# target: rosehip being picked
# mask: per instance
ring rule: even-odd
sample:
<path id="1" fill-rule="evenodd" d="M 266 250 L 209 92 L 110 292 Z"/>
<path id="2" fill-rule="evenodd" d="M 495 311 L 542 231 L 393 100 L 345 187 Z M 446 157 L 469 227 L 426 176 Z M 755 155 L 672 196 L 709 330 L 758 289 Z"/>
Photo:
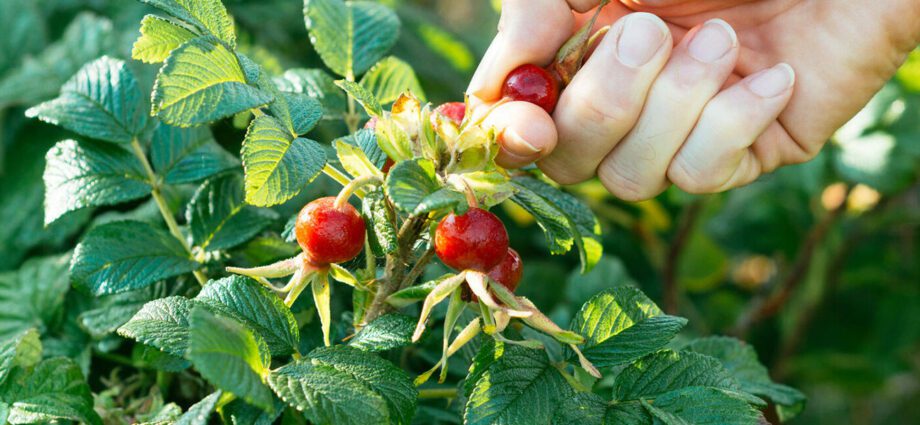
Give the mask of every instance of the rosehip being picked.
<path id="1" fill-rule="evenodd" d="M 323 197 L 315 200 L 307 204 L 299 213 L 296 220 L 295 231 L 297 240 L 305 254 L 305 260 L 314 266 L 321 267 L 333 263 L 338 263 L 350 260 L 357 256 L 363 248 L 365 239 L 365 223 L 356 209 L 347 202 L 337 209 L 335 205 L 335 197 Z"/>
<path id="2" fill-rule="evenodd" d="M 527 64 L 520 66 L 509 73 L 502 87 L 501 96 L 516 101 L 525 101 L 536 105 L 544 109 L 548 113 L 552 113 L 557 103 L 559 89 L 557 81 L 549 71 L 534 65 Z"/>
<path id="3" fill-rule="evenodd" d="M 494 214 L 479 208 L 470 208 L 465 214 L 459 215 L 451 213 L 440 222 L 436 229 L 434 241 L 436 253 L 443 263 L 457 270 L 474 270 L 482 272 L 487 272 L 500 263 L 507 253 L 509 246 L 508 234 L 503 224 Z"/>
<path id="4" fill-rule="evenodd" d="M 522 277 L 523 271 L 523 263 L 519 254 L 514 249 L 509 248 L 506 255 L 500 263 L 488 271 L 487 275 L 494 281 L 506 287 L 512 294 L 516 289 Z M 478 301 L 478 297 L 470 291 L 468 287 L 464 286 L 460 296 L 464 301 L 473 302 Z"/>

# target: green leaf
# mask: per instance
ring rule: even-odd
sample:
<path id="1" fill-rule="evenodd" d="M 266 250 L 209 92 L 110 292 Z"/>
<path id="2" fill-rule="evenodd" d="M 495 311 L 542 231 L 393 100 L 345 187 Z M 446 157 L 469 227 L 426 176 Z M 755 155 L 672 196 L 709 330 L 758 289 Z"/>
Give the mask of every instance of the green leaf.
<path id="1" fill-rule="evenodd" d="M 411 338 L 416 326 L 416 319 L 399 313 L 391 313 L 379 317 L 360 330 L 349 342 L 350 346 L 364 350 L 373 352 L 384 351 L 411 345 Z"/>
<path id="2" fill-rule="evenodd" d="M 652 424 L 652 417 L 646 411 L 641 403 L 636 401 L 609 403 L 595 393 L 580 393 L 563 401 L 557 408 L 552 423 L 554 425 L 647 425 Z"/>
<path id="3" fill-rule="evenodd" d="M 69 212 L 92 206 L 111 205 L 141 198 L 150 194 L 151 187 L 146 178 L 142 164 L 130 153 L 120 147 L 101 142 L 65 140 L 58 143 L 48 151 L 46 158 L 46 166 L 43 178 L 45 183 L 45 224 L 51 224 Z"/>
<path id="4" fill-rule="evenodd" d="M 740 388 L 716 359 L 698 353 L 686 352 L 680 353 L 669 350 L 663 350 L 647 356 L 633 363 L 621 371 L 616 380 L 614 388 L 614 399 L 623 401 L 647 398 L 654 398 L 664 393 L 689 387 L 707 387 L 730 390 L 736 390 Z"/>
<path id="5" fill-rule="evenodd" d="M 321 347 L 308 354 L 314 364 L 322 364 L 348 374 L 354 379 L 362 383 L 384 399 L 388 410 L 389 423 L 401 425 L 409 425 L 415 412 L 418 393 L 410 378 L 405 372 L 388 361 L 376 355 L 352 347 L 339 345 L 332 347 Z"/>
<path id="6" fill-rule="evenodd" d="M 716 358 L 727 369 L 729 373 L 739 384 L 742 391 L 769 399 L 780 406 L 799 407 L 805 402 L 805 395 L 793 388 L 773 382 L 770 378 L 766 367 L 761 364 L 753 347 L 735 338 L 714 336 L 694 340 L 682 350 L 700 353 Z"/>
<path id="7" fill-rule="evenodd" d="M 176 184 L 197 182 L 223 171 L 239 166 L 239 161 L 231 154 L 222 148 L 213 137 L 209 128 L 205 126 L 186 128 L 175 127 L 160 123 L 154 132 L 151 144 L 150 158 L 153 168 L 166 184 Z"/>
<path id="8" fill-rule="evenodd" d="M 308 133 L 316 126 L 323 116 L 323 111 L 322 106 L 318 101 L 306 94 L 294 93 L 282 93 L 281 97 L 286 103 L 288 107 L 291 122 L 294 133 L 300 135 Z"/>
<path id="9" fill-rule="evenodd" d="M 347 107 L 345 94 L 335 85 L 334 78 L 324 71 L 319 69 L 292 69 L 284 72 L 283 76 L 275 77 L 273 81 L 277 88 L 283 92 L 305 94 L 318 101 L 323 105 L 323 119 L 341 119 Z"/>
<path id="10" fill-rule="evenodd" d="M 407 288 L 398 291 L 390 295 L 387 299 L 387 303 L 397 308 L 402 308 L 425 299 L 432 290 L 440 283 L 444 280 L 456 275 L 453 274 L 446 274 L 434 280 L 426 282 L 420 285 L 411 286 Z"/>
<path id="11" fill-rule="evenodd" d="M 378 119 L 374 130 L 378 145 L 383 152 L 395 162 L 399 162 L 416 158 L 410 137 L 400 124 L 393 119 Z"/>
<path id="12" fill-rule="evenodd" d="M 394 45 L 398 37 L 399 21 L 395 13 L 385 6 L 370 2 L 344 2 L 340 0 L 305 0 L 305 18 L 311 42 L 327 66 L 337 74 L 345 77 L 361 75 L 381 59 L 386 52 Z"/>
<path id="13" fill-rule="evenodd" d="M 75 17 L 67 26 L 61 38 L 34 57 L 23 58 L 19 67 L 10 71 L 0 82 L 0 108 L 10 105 L 33 105 L 53 96 L 65 82 L 87 63 L 107 53 L 115 52 L 116 41 L 115 32 L 111 21 L 88 12 L 83 12 Z M 29 36 L 34 38 L 34 27 L 30 32 Z"/>
<path id="14" fill-rule="evenodd" d="M 520 190 L 511 199 L 534 217 L 537 223 L 543 231 L 551 253 L 558 255 L 568 252 L 574 244 L 575 236 L 570 222 L 561 210 L 537 193 L 529 190 Z"/>
<path id="15" fill-rule="evenodd" d="M 212 37 L 199 37 L 188 42 L 172 52 L 159 72 L 153 95 L 153 114 L 158 116 L 165 123 L 181 127 L 186 127 L 204 124 L 269 103 L 272 99 L 270 95 L 258 89 L 248 85 L 237 57 L 232 51 Z"/>
<path id="16" fill-rule="evenodd" d="M 346 141 L 346 137 L 335 140 L 334 144 L 337 154 L 340 163 L 345 170 L 354 177 L 367 176 L 376 176 L 383 179 L 384 175 L 378 167 L 371 161 L 360 147 Z M 364 135 L 368 133 L 365 129 Z"/>
<path id="17" fill-rule="evenodd" d="M 377 255 L 383 255 L 395 251 L 398 247 L 397 234 L 397 230 L 388 213 L 388 209 L 387 200 L 382 189 L 378 189 L 367 193 L 362 201 L 362 216 L 367 224 L 368 230 L 367 235 L 373 252 Z"/>
<path id="18" fill-rule="evenodd" d="M 26 110 L 26 115 L 31 118 L 37 117 L 43 121 L 60 126 L 77 133 L 91 138 L 118 143 L 129 143 L 144 129 L 147 119 L 145 106 L 141 92 L 133 75 L 123 61 L 104 56 L 87 64 L 62 87 L 59 97 Z"/>
<path id="19" fill-rule="evenodd" d="M 274 397 L 273 413 L 269 413 L 242 400 L 236 399 L 222 405 L 220 409 L 221 418 L 224 424 L 241 425 L 272 425 L 285 411 L 286 404 L 278 398 Z"/>
<path id="20" fill-rule="evenodd" d="M 0 28 L 4 28 L 4 37 L 0 38 L 0 75 L 4 74 L 11 68 L 17 65 L 25 56 L 38 53 L 47 43 L 47 24 L 45 20 L 41 5 L 30 0 L 8 0 L 0 3 Z M 0 415 L 0 423 L 2 423 L 2 415 Z"/>
<path id="21" fill-rule="evenodd" d="M 7 379 L 0 387 L 0 398 L 10 405 L 7 421 L 12 424 L 40 423 L 57 420 L 70 420 L 93 425 L 101 425 L 102 421 L 93 408 L 93 397 L 80 369 L 70 358 L 53 358 L 41 362 L 31 371 L 21 368 L 14 369 Z"/>
<path id="22" fill-rule="evenodd" d="M 365 110 L 370 116 L 381 116 L 383 113 L 380 103 L 374 95 L 358 83 L 345 80 L 339 80 L 334 82 L 335 84 L 356 100 Z"/>
<path id="23" fill-rule="evenodd" d="M 426 159 L 415 159 L 400 162 L 393 166 L 387 176 L 385 187 L 386 192 L 391 201 L 400 209 L 409 213 L 413 213 L 427 196 L 431 195 L 441 188 L 436 176 L 434 163 Z"/>
<path id="24" fill-rule="evenodd" d="M 270 413 L 249 404 L 240 399 L 236 399 L 222 406 L 220 410 L 223 423 L 235 425 L 272 425 L 285 410 L 285 403 L 281 400 L 275 397 L 274 406 L 274 413 Z"/>
<path id="25" fill-rule="evenodd" d="M 550 362 L 544 350 L 535 350 L 513 345 L 504 345 L 501 351 L 476 381 L 468 400 L 464 416 L 465 423 L 470 425 L 489 424 L 535 424 L 549 423 L 553 416 L 555 407 L 564 400 L 574 395 L 574 391 L 558 371 Z"/>
<path id="26" fill-rule="evenodd" d="M 150 64 L 164 62 L 171 52 L 186 42 L 196 37 L 194 33 L 166 19 L 153 15 L 146 15 L 141 22 L 140 36 L 135 42 L 132 49 L 132 58 Z"/>
<path id="27" fill-rule="evenodd" d="M 424 198 L 416 207 L 412 214 L 420 215 L 435 211 L 449 211 L 461 214 L 465 213 L 469 206 L 465 195 L 449 188 L 441 188 Z"/>
<path id="28" fill-rule="evenodd" d="M 240 276 L 231 276 L 218 280 L 209 282 L 194 299 L 199 303 L 223 315 L 236 319 L 246 325 L 264 339 L 274 355 L 285 355 L 294 352 L 298 346 L 300 338 L 298 324 L 290 310 L 278 296 L 264 288 L 254 280 Z"/>
<path id="29" fill-rule="evenodd" d="M 100 339 L 115 331 L 130 320 L 146 303 L 161 296 L 163 285 L 153 285 L 140 290 L 100 297 L 94 308 L 83 312 L 77 317 L 80 326 L 92 336 Z"/>
<path id="30" fill-rule="evenodd" d="M 425 100 L 425 95 L 413 69 L 409 64 L 395 57 L 391 56 L 378 62 L 365 74 L 360 83 L 365 88 L 382 104 L 392 103 L 402 94 L 408 91 L 412 93 L 421 100 Z"/>
<path id="31" fill-rule="evenodd" d="M 271 372 L 268 379 L 271 386 L 277 395 L 289 405 L 302 412 L 311 423 L 318 425 L 389 425 L 387 404 L 383 397 L 370 389 L 351 374 L 322 363 L 313 363 L 308 359 L 302 359 L 288 364 Z"/>
<path id="32" fill-rule="evenodd" d="M 691 387 L 663 394 L 652 403 L 643 403 L 647 410 L 659 421 L 666 425 L 755 425 L 763 423 L 760 412 L 740 398 L 735 397 L 730 393 L 715 388 L 695 387 Z"/>
<path id="33" fill-rule="evenodd" d="M 249 127 L 241 152 L 245 174 L 246 202 L 258 206 L 268 206 L 282 203 L 293 197 L 322 171 L 326 163 L 326 157 L 323 149 L 317 142 L 302 138 L 295 139 L 276 118 L 264 115 L 256 118 Z"/>
<path id="34" fill-rule="evenodd" d="M 186 356 L 202 376 L 217 387 L 267 411 L 273 411 L 273 398 L 269 389 L 265 386 L 264 381 L 269 372 L 270 360 L 269 351 L 263 340 L 243 325 L 231 319 L 215 316 L 202 307 L 192 308 L 190 316 L 191 325 L 189 346 Z"/>
<path id="35" fill-rule="evenodd" d="M 186 216 L 191 231 L 193 244 L 205 251 L 227 250 L 247 241 L 259 233 L 279 217 L 276 213 L 269 209 L 259 208 L 244 204 L 243 180 L 240 175 L 233 173 L 210 179 L 198 188 L 188 205 Z"/>
<path id="36" fill-rule="evenodd" d="M 164 352 L 183 358 L 189 345 L 189 323 L 188 318 L 191 310 L 194 305 L 193 301 L 181 296 L 172 296 L 151 301 L 147 303 L 126 323 L 118 329 L 118 334 L 158 349 Z"/>
<path id="37" fill-rule="evenodd" d="M 0 340 L 12 339 L 26 330 L 36 327 L 40 333 L 46 331 L 57 323 L 61 317 L 66 295 L 70 286 L 69 263 L 69 255 L 57 256 L 31 259 L 25 262 L 18 271 L 0 274 Z"/>
<path id="38" fill-rule="evenodd" d="M 661 310 L 636 287 L 623 285 L 611 288 L 598 294 L 584 304 L 572 323 L 571 329 L 584 336 L 586 340 L 582 350 L 585 356 L 598 367 L 614 366 L 624 364 L 656 351 L 666 345 L 680 330 L 687 323 L 686 319 L 663 314 Z"/>
<path id="39" fill-rule="evenodd" d="M 207 425 L 208 420 L 215 409 L 221 397 L 222 392 L 218 390 L 190 407 L 188 411 L 181 416 L 175 423 L 175 425 Z"/>
<path id="40" fill-rule="evenodd" d="M 577 198 L 535 178 L 519 176 L 513 179 L 513 185 L 520 191 L 512 199 L 533 214 L 544 231 L 553 252 L 558 253 L 555 249 L 564 248 L 564 252 L 571 248 L 571 243 L 567 240 L 572 239 L 578 248 L 583 272 L 590 271 L 601 258 L 603 251 L 600 238 L 601 228 L 598 220 L 592 211 Z M 571 231 L 565 232 L 561 231 L 561 221 L 567 221 Z M 545 202 L 539 202 L 536 197 L 542 198 Z M 528 207 L 528 201 L 534 203 Z"/>
<path id="41" fill-rule="evenodd" d="M 233 20 L 220 0 L 140 0 L 143 2 L 164 11 L 174 17 L 190 24 L 202 33 L 208 33 L 227 43 L 231 48 L 235 48 L 235 36 Z"/>
<path id="42" fill-rule="evenodd" d="M 88 288 L 96 295 L 117 293 L 142 288 L 163 279 L 195 271 L 199 266 L 184 249 L 180 242 L 167 232 L 144 222 L 132 221 L 109 222 L 91 229 L 83 240 L 75 249 L 71 267 L 71 272 L 74 283 Z"/>
<path id="43" fill-rule="evenodd" d="M 42 348 L 39 332 L 33 328 L 22 332 L 12 338 L 4 339 L 0 344 L 0 383 L 1 385 L 16 367 L 27 369 L 31 368 L 41 360 L 42 352 Z"/>

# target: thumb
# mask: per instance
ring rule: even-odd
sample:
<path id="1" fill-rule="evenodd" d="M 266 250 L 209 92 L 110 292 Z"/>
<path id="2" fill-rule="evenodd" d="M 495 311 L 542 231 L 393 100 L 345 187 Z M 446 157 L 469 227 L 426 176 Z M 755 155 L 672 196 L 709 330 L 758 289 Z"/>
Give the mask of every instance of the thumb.
<path id="1" fill-rule="evenodd" d="M 530 63 L 538 65 L 548 64 L 561 46 L 573 33 L 574 19 L 571 7 L 565 0 L 503 0 L 502 5 L 502 13 L 497 34 L 486 52 L 475 73 L 466 93 L 488 102 L 498 100 L 502 83 L 508 74 L 518 66 Z"/>

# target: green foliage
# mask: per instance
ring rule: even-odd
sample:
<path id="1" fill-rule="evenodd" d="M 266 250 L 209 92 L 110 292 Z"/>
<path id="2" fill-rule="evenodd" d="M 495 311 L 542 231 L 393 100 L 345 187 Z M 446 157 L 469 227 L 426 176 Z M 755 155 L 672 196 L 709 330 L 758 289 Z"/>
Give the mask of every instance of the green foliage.
<path id="1" fill-rule="evenodd" d="M 362 78 L 360 83 L 371 93 L 378 102 L 385 104 L 393 102 L 403 93 L 410 92 L 421 99 L 425 100 L 425 95 L 414 71 L 409 64 L 395 57 L 390 56 L 381 60 L 370 69 Z"/>
<path id="2" fill-rule="evenodd" d="M 607 290 L 596 295 L 586 303 L 575 317 L 571 330 L 585 336 L 586 340 L 583 349 L 584 355 L 598 367 L 615 366 L 630 362 L 655 351 L 669 342 L 681 329 L 687 323 L 686 319 L 663 314 L 659 308 L 638 289 L 629 285 L 622 285 Z"/>
<path id="3" fill-rule="evenodd" d="M 122 61 L 103 56 L 99 59 L 86 65 L 70 80 L 62 86 L 60 97 L 27 110 L 26 115 L 63 127 L 74 132 L 91 138 L 118 143 L 129 143 L 145 128 L 147 116 L 140 89 L 133 75 Z"/>
<path id="4" fill-rule="evenodd" d="M 209 177 L 222 171 L 239 166 L 239 160 L 217 144 L 208 128 L 203 126 L 187 128 L 174 127 L 161 123 L 156 128 L 151 139 L 150 160 L 152 165 L 157 174 L 165 183 L 176 184 L 196 182 Z"/>
<path id="5" fill-rule="evenodd" d="M 390 350 L 410 345 L 412 334 L 415 328 L 416 320 L 412 317 L 397 313 L 391 313 L 378 318 L 363 328 L 348 342 L 350 346 L 364 350 L 373 352 Z"/>
<path id="6" fill-rule="evenodd" d="M 273 397 L 264 381 L 269 372 L 270 360 L 268 349 L 264 341 L 245 326 L 233 320 L 208 313 L 203 307 L 192 308 L 189 319 L 190 326 L 188 351 L 186 355 L 202 376 L 217 387 L 234 394 L 252 404 L 268 411 L 273 410 Z"/>
<path id="7" fill-rule="evenodd" d="M 63 140 L 49 150 L 46 159 L 47 164 L 44 175 L 45 187 L 45 223 L 50 224 L 70 212 L 86 207 L 110 205 L 133 200 L 147 196 L 152 188 L 146 178 L 142 164 L 129 152 L 117 146 L 91 141 L 78 142 L 73 140 Z"/>
<path id="8" fill-rule="evenodd" d="M 486 346 L 482 349 L 492 352 L 478 357 L 488 357 L 488 362 L 484 364 L 474 363 L 474 367 L 481 368 L 482 372 L 476 379 L 466 406 L 465 423 L 476 424 L 548 423 L 552 417 L 554 406 L 573 395 L 574 391 L 565 380 L 543 351 L 499 343 L 494 346 Z"/>
<path id="9" fill-rule="evenodd" d="M 288 354 L 298 349 L 300 336 L 297 323 L 291 312 L 278 297 L 266 290 L 250 279 L 237 276 L 234 276 L 211 282 L 205 286 L 195 299 L 196 302 L 224 315 L 236 319 L 245 324 L 257 334 L 264 339 L 273 354 L 278 355 Z"/>
<path id="10" fill-rule="evenodd" d="M 915 59 L 808 165 L 784 168 L 748 187 L 702 198 L 670 190 L 652 201 L 627 203 L 611 198 L 597 181 L 558 187 L 534 168 L 507 170 L 494 163 L 502 134 L 474 119 L 455 124 L 434 112 L 439 102 L 459 99 L 476 62 L 468 46 L 485 46 L 498 18 L 488 10 L 441 1 L 443 9 L 465 14 L 442 16 L 418 2 L 317 0 L 297 1 L 142 0 L 138 2 L 93 1 L 92 8 L 112 20 L 77 12 L 82 1 L 0 1 L 0 96 L 0 245 L 0 423 L 383 424 L 680 424 L 843 423 L 859 415 L 852 406 L 877 405 L 867 423 L 914 423 L 911 364 L 920 330 L 917 324 L 917 271 L 906 258 L 915 251 L 920 99 L 912 90 Z M 524 278 L 514 294 L 474 271 L 446 271 L 431 250 L 436 224 L 446 213 L 463 213 L 472 203 L 493 210 L 507 225 L 512 245 L 524 257 Z M 307 263 L 294 239 L 294 213 L 313 198 L 338 195 L 359 209 L 367 230 L 367 248 L 353 260 L 327 266 Z M 789 297 L 766 313 L 756 310 L 779 297 Z M 469 288 L 477 289 L 480 303 L 462 301 Z M 747 340 L 705 335 L 730 332 Z M 377 126 L 359 129 L 370 115 Z M 805 392 L 817 400 L 805 408 Z"/>
<path id="11" fill-rule="evenodd" d="M 126 323 L 117 330 L 119 334 L 156 348 L 173 355 L 180 357 L 184 356 L 189 344 L 189 315 L 194 304 L 186 298 L 181 296 L 174 296 L 151 301 L 147 303 Z"/>
<path id="12" fill-rule="evenodd" d="M 182 45 L 169 55 L 159 73 L 153 95 L 152 113 L 168 124 L 183 127 L 205 124 L 246 110 L 267 104 L 272 100 L 270 95 L 248 84 L 238 58 L 227 46 L 210 36 L 196 38 Z"/>
<path id="13" fill-rule="evenodd" d="M 395 13 L 385 6 L 369 2 L 345 2 L 341 0 L 305 0 L 304 7 L 307 28 L 310 33 L 310 40 L 318 53 L 328 67 L 338 75 L 347 77 L 361 75 L 379 61 L 393 45 L 398 37 L 399 21 Z"/>
<path id="14" fill-rule="evenodd" d="M 243 179 L 237 174 L 227 174 L 210 180 L 202 184 L 189 202 L 186 217 L 190 227 L 193 245 L 205 251 L 212 250 L 226 250 L 249 240 L 278 218 L 277 214 L 270 210 L 255 207 L 244 204 Z"/>
<path id="15" fill-rule="evenodd" d="M 122 292 L 142 288 L 152 284 L 159 280 L 183 274 L 196 270 L 199 266 L 186 252 L 180 242 L 167 232 L 143 222 L 135 221 L 120 221 L 101 225 L 91 229 L 75 249 L 70 271 L 75 284 L 83 286 L 98 295 Z"/>
<path id="16" fill-rule="evenodd" d="M 246 178 L 245 182 L 246 202 L 258 206 L 269 206 L 281 203 L 295 196 L 302 187 L 314 179 L 323 169 L 326 159 L 321 146 L 315 141 L 296 137 L 286 130 L 278 120 L 269 116 L 259 116 L 250 124 L 241 153 Z"/>

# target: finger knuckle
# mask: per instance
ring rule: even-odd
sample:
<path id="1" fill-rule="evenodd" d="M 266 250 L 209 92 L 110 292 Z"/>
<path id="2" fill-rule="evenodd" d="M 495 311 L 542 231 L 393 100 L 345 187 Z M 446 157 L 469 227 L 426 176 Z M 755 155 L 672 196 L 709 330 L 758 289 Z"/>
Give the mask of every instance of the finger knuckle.
<path id="1" fill-rule="evenodd" d="M 598 176 L 605 188 L 613 195 L 625 201 L 634 202 L 650 199 L 656 195 L 656 193 L 643 184 L 639 178 L 637 173 L 624 166 L 609 162 L 601 165 L 598 171 Z"/>

